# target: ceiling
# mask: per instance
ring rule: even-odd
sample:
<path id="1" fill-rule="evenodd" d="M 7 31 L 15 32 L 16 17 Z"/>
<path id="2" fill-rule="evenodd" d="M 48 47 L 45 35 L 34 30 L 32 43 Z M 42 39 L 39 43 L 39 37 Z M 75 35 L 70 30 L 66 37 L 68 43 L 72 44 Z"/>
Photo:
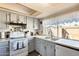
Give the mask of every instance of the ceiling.
<path id="1" fill-rule="evenodd" d="M 52 15 L 52 16 L 60 12 L 63 12 L 65 9 L 65 11 L 69 9 L 78 5 L 77 3 L 3 3 L 1 4 L 0 2 L 0 7 L 1 7 L 13 10 L 23 13 L 28 16 L 39 18 L 44 18 L 49 16 Z"/>

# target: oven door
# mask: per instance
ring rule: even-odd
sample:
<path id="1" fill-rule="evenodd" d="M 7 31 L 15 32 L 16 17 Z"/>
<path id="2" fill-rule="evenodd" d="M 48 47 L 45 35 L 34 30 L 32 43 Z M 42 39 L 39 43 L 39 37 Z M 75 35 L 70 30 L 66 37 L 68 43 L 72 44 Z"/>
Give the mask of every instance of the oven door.
<path id="1" fill-rule="evenodd" d="M 10 54 L 11 56 L 15 56 L 20 54 L 20 55 L 24 54 L 22 55 L 28 55 L 28 40 L 25 38 L 18 38 L 16 39 L 11 39 L 10 42 Z M 26 51 L 26 52 L 25 53 L 25 51 Z"/>

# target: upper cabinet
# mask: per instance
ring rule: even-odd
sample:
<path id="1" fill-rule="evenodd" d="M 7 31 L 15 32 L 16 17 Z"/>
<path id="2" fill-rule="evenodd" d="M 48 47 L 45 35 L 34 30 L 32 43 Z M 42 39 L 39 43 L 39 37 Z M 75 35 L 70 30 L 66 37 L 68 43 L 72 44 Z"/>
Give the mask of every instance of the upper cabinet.
<path id="1" fill-rule="evenodd" d="M 23 15 L 16 13 L 14 13 L 6 11 L 0 11 L 0 28 L 5 28 L 3 27 L 8 28 L 10 24 L 11 27 L 11 25 L 14 26 L 12 25 L 22 27 L 29 29 L 39 29 L 40 25 L 40 21 L 36 18 L 31 17 Z"/>
<path id="2" fill-rule="evenodd" d="M 17 19 L 17 14 L 11 13 L 10 16 L 11 20 L 10 18 L 10 22 L 17 23 L 18 22 Z"/>
<path id="3" fill-rule="evenodd" d="M 6 12 L 2 11 L 0 11 L 0 23 L 5 23 L 6 21 Z"/>
<path id="4" fill-rule="evenodd" d="M 35 18 L 32 20 L 34 20 L 33 24 L 34 22 L 34 29 L 39 29 L 39 20 Z"/>
<path id="5" fill-rule="evenodd" d="M 37 18 L 29 17 L 27 17 L 27 29 L 39 29 L 40 22 L 39 21 Z"/>
<path id="6" fill-rule="evenodd" d="M 16 14 L 12 13 L 11 12 L 10 18 L 11 18 L 10 22 L 17 23 L 27 24 L 26 23 L 26 16 Z"/>
<path id="7" fill-rule="evenodd" d="M 27 24 L 26 23 L 27 21 L 25 20 L 27 20 L 26 17 L 26 16 L 19 15 L 19 23 Z"/>
<path id="8" fill-rule="evenodd" d="M 6 20 L 7 16 L 6 18 L 6 12 L 4 11 L 0 11 L 0 29 L 6 29 Z"/>
<path id="9" fill-rule="evenodd" d="M 27 17 L 27 29 L 33 29 L 34 25 L 33 27 L 33 18 L 31 17 Z"/>

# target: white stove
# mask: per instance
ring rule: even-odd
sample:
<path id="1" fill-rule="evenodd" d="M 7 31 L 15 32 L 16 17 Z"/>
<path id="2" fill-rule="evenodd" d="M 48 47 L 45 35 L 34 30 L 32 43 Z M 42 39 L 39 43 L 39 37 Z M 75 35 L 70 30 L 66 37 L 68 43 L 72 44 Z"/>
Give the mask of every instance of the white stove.
<path id="1" fill-rule="evenodd" d="M 24 56 L 28 55 L 28 39 L 26 38 L 24 38 L 24 33 L 22 32 L 13 32 L 15 33 L 11 33 L 10 36 L 11 40 L 10 38 L 10 55 L 13 56 Z"/>

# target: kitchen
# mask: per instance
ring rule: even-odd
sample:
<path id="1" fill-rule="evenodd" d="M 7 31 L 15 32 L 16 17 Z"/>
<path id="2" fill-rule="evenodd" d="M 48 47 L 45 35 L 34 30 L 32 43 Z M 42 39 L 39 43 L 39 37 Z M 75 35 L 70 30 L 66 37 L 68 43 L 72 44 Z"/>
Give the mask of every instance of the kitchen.
<path id="1" fill-rule="evenodd" d="M 40 3 L 0 3 L 0 56 L 79 56 L 79 45 L 78 47 L 79 41 L 79 4 L 77 3 L 44 3 L 46 4 Z"/>

